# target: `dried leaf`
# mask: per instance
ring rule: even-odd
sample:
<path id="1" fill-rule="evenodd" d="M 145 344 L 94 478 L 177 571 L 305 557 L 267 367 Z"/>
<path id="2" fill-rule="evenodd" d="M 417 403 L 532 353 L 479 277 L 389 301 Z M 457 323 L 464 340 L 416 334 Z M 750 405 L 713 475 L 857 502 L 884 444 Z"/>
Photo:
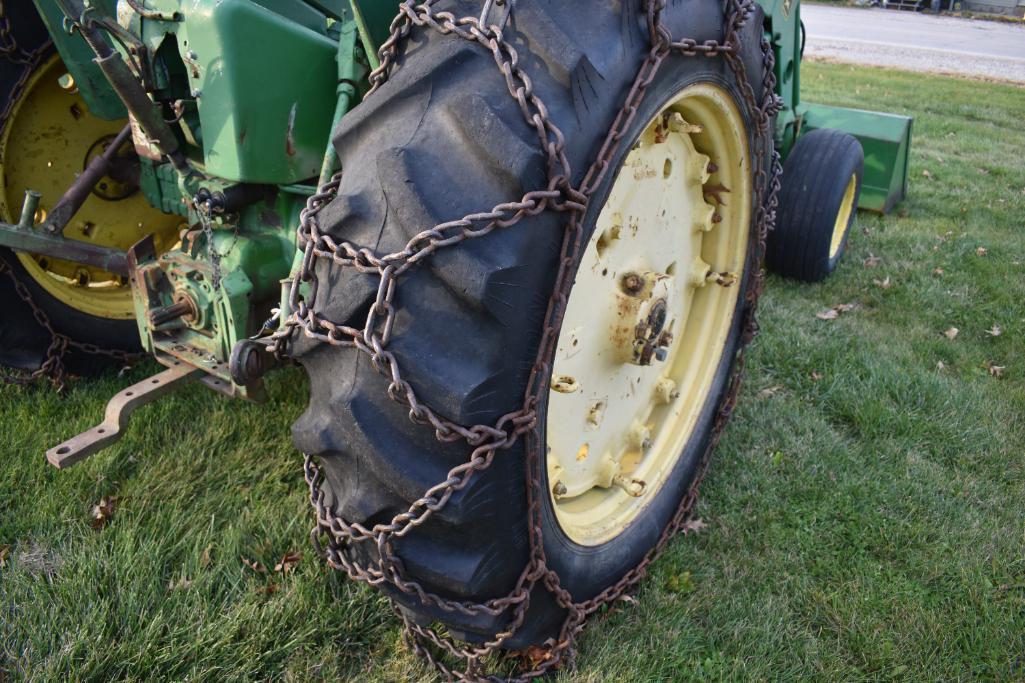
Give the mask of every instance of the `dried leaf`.
<path id="1" fill-rule="evenodd" d="M 998 324 L 994 324 L 987 332 L 990 336 L 996 337 L 1002 335 L 1002 327 Z"/>
<path id="2" fill-rule="evenodd" d="M 700 518 L 690 518 L 681 526 L 681 530 L 684 534 L 691 533 L 697 533 L 706 528 L 707 524 Z"/>
<path id="3" fill-rule="evenodd" d="M 208 545 L 202 552 L 199 561 L 201 567 L 205 569 L 209 567 L 211 563 L 211 555 L 212 545 Z"/>
<path id="4" fill-rule="evenodd" d="M 839 312 L 834 308 L 819 311 L 816 315 L 817 318 L 823 320 L 832 320 L 838 318 Z"/>
<path id="5" fill-rule="evenodd" d="M 882 261 L 881 257 L 876 256 L 870 252 L 868 257 L 863 260 L 863 266 L 867 268 L 874 268 Z"/>
<path id="6" fill-rule="evenodd" d="M 10 553 L 11 547 L 8 543 L 4 545 L 0 546 L 0 568 L 4 568 L 6 566 L 8 557 Z"/>
<path id="7" fill-rule="evenodd" d="M 110 522 L 116 508 L 117 500 L 117 496 L 104 496 L 97 504 L 92 507 L 90 525 L 95 529 L 101 529 Z"/>
<path id="8" fill-rule="evenodd" d="M 990 375 L 996 378 L 1001 378 L 1006 367 L 1007 366 L 999 366 L 992 363 L 992 361 L 987 361 L 985 365 L 987 370 Z"/>
<path id="9" fill-rule="evenodd" d="M 243 556 L 241 559 L 244 564 L 251 569 L 259 573 L 267 573 L 266 567 L 261 563 L 257 561 L 250 560 Z"/>
<path id="10" fill-rule="evenodd" d="M 936 366 L 937 371 L 941 371 L 945 370 L 947 366 L 946 365 L 943 361 L 937 361 Z"/>
<path id="11" fill-rule="evenodd" d="M 776 394 L 784 388 L 782 385 L 775 385 L 765 388 L 758 392 L 758 397 L 770 397 Z"/>
<path id="12" fill-rule="evenodd" d="M 624 594 L 618 597 L 617 600 L 627 603 L 631 605 L 635 605 L 640 604 L 638 600 L 632 596 L 628 594 Z"/>
<path id="13" fill-rule="evenodd" d="M 985 175 L 987 175 L 991 172 L 987 169 L 981 167 L 976 169 L 978 173 Z"/>
<path id="14" fill-rule="evenodd" d="M 856 303 L 844 303 L 834 306 L 835 310 L 841 313 L 846 312 L 857 309 L 860 305 Z"/>
<path id="15" fill-rule="evenodd" d="M 989 250 L 985 247 L 980 246 L 976 250 L 976 254 L 979 256 L 983 257 L 987 255 Z"/>
<path id="16" fill-rule="evenodd" d="M 817 371 L 813 370 L 810 375 L 811 379 L 816 382 L 822 379 L 823 376 Z"/>
<path id="17" fill-rule="evenodd" d="M 922 171 L 922 176 L 928 179 L 932 179 L 932 175 L 931 172 L 927 169 L 926 169 Z"/>
<path id="18" fill-rule="evenodd" d="M 302 557 L 302 553 L 298 551 L 294 551 L 285 554 L 282 558 L 280 562 L 275 565 L 274 571 L 286 574 L 290 572 L 300 561 Z"/>
<path id="19" fill-rule="evenodd" d="M 873 279 L 874 284 L 879 287 L 883 289 L 889 289 L 891 286 L 891 281 L 889 276 L 887 276 L 881 280 L 877 279 Z"/>
<path id="20" fill-rule="evenodd" d="M 271 582 L 256 591 L 259 593 L 262 593 L 268 596 L 272 595 L 278 591 L 279 585 L 275 583 Z"/>
<path id="21" fill-rule="evenodd" d="M 543 663 L 555 657 L 550 648 L 542 646 L 536 645 L 532 645 L 519 653 L 529 667 L 535 669 Z"/>
<path id="22" fill-rule="evenodd" d="M 932 271 L 933 275 L 939 276 L 943 275 L 945 271 L 944 270 L 943 268 L 937 267 Z"/>
<path id="23" fill-rule="evenodd" d="M 943 332 L 943 333 L 949 340 L 953 340 L 957 337 L 959 333 L 959 329 L 955 327 L 951 327 Z"/>

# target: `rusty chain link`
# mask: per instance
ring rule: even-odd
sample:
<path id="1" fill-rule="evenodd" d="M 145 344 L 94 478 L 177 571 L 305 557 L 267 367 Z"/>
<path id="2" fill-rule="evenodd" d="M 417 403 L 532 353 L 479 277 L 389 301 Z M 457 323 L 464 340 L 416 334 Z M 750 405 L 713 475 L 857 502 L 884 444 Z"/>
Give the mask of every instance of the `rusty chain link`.
<path id="1" fill-rule="evenodd" d="M 30 291 L 18 277 L 10 265 L 0 260 L 0 273 L 10 280 L 16 294 L 29 308 L 37 324 L 49 334 L 50 338 L 43 361 L 37 369 L 22 374 L 0 373 L 0 381 L 13 384 L 26 385 L 45 378 L 50 380 L 56 391 L 62 391 L 66 384 L 67 374 L 63 360 L 68 350 L 72 349 L 91 355 L 103 356 L 125 363 L 139 359 L 144 355 L 103 348 L 93 344 L 76 341 L 55 330 L 49 317 L 35 301 Z M 18 45 L 12 31 L 4 0 L 0 0 L 0 57 L 22 68 L 0 111 L 0 134 L 8 124 L 11 112 L 22 95 L 27 82 L 51 47 L 51 41 L 47 40 L 33 50 L 28 51 Z"/>
<path id="2" fill-rule="evenodd" d="M 763 285 L 762 261 L 766 235 L 775 219 L 781 166 L 772 141 L 772 123 L 781 105 L 775 93 L 774 58 L 769 44 L 762 39 L 763 73 L 761 100 L 748 80 L 739 51 L 740 31 L 755 10 L 755 0 L 724 0 L 725 27 L 723 41 L 674 40 L 660 19 L 666 0 L 642 0 L 652 45 L 595 160 L 578 188 L 572 186 L 564 139 L 519 63 L 518 54 L 496 25 L 482 26 L 478 19 L 434 10 L 436 0 L 404 1 L 392 23 L 390 35 L 379 50 L 380 67 L 371 74 L 372 94 L 384 83 L 395 66 L 402 44 L 416 26 L 477 43 L 489 50 L 547 159 L 547 185 L 518 199 L 420 232 L 400 250 L 385 255 L 321 232 L 316 215 L 337 195 L 340 173 L 317 190 L 301 214 L 297 245 L 303 252 L 302 268 L 290 294 L 291 315 L 272 337 L 272 350 L 283 355 L 296 332 L 332 346 L 353 348 L 367 355 L 376 371 L 389 379 L 388 395 L 408 408 L 411 421 L 432 428 L 440 441 L 463 441 L 473 449 L 467 461 L 451 469 L 446 477 L 389 522 L 367 527 L 337 515 L 325 501 L 320 467 L 312 456 L 305 457 L 304 470 L 317 523 L 310 535 L 330 566 L 345 571 L 351 578 L 376 586 L 385 584 L 426 604 L 454 614 L 496 616 L 512 610 L 507 625 L 487 642 L 475 646 L 459 644 L 411 621 L 396 605 L 410 647 L 447 679 L 474 681 L 485 679 L 482 658 L 498 650 L 524 622 L 534 587 L 541 583 L 568 613 L 557 638 L 549 642 L 545 659 L 532 670 L 518 674 L 515 680 L 526 681 L 572 661 L 574 642 L 589 615 L 631 589 L 686 521 L 694 505 L 709 456 L 733 410 L 739 392 L 744 346 L 756 335 L 755 306 Z M 666 59 L 672 54 L 724 58 L 735 76 L 747 111 L 755 124 L 756 159 L 768 160 L 768 169 L 759 163 L 755 175 L 755 271 L 745 297 L 741 343 L 732 377 L 715 419 L 713 434 L 694 481 L 658 541 L 637 566 L 596 597 L 577 604 L 546 561 L 542 528 L 542 446 L 535 428 L 552 356 L 585 236 L 583 220 L 590 197 L 602 183 L 647 91 Z M 512 226 L 545 210 L 568 214 L 558 274 L 522 407 L 500 418 L 495 425 L 458 426 L 424 404 L 402 374 L 396 358 L 388 349 L 396 311 L 394 299 L 400 275 L 435 252 Z M 477 474 L 491 465 L 498 452 L 514 445 L 522 437 L 527 438 L 526 495 L 529 520 L 529 559 L 509 595 L 479 603 L 451 600 L 431 592 L 404 574 L 392 543 L 424 523 Z M 315 300 L 319 282 L 312 271 L 318 258 L 379 277 L 377 294 L 362 329 L 337 324 L 317 314 L 307 302 Z M 359 543 L 369 543 L 378 555 L 375 563 L 358 562 L 352 550 Z M 310 287 L 305 297 L 300 293 L 301 282 Z"/>

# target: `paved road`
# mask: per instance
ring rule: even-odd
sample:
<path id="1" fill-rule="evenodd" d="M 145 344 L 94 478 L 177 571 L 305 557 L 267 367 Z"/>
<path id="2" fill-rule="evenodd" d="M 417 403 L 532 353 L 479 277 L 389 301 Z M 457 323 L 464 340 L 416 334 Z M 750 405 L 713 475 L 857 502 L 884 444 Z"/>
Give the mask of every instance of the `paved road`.
<path id="1" fill-rule="evenodd" d="M 806 56 L 819 57 L 860 64 L 897 67 L 912 70 L 973 75 L 1025 83 L 1025 24 L 964 19 L 890 10 L 835 7 L 809 4 L 801 6 L 801 15 L 807 30 Z"/>

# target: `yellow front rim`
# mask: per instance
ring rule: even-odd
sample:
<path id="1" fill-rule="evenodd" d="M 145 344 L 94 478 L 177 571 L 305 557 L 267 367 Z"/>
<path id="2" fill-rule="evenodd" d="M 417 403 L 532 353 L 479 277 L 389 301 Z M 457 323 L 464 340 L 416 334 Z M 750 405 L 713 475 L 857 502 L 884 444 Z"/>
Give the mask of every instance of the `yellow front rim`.
<path id="1" fill-rule="evenodd" d="M 857 185 L 857 178 L 856 174 L 852 174 L 847 184 L 841 204 L 838 212 L 833 230 L 830 247 L 829 258 L 831 259 L 836 257 L 840 250 L 844 240 L 852 212 L 854 208 Z"/>
<path id="2" fill-rule="evenodd" d="M 0 218 L 7 222 L 17 221 L 26 188 L 39 191 L 44 196 L 36 220 L 41 221 L 85 166 L 123 127 L 127 121 L 106 121 L 91 115 L 83 99 L 70 82 L 65 81 L 66 89 L 58 80 L 67 72 L 58 55 L 39 66 L 26 83 L 21 96 L 14 104 L 0 139 L 0 159 L 4 160 L 0 180 Z M 92 193 L 65 230 L 65 237 L 104 246 L 126 249 L 150 232 L 160 253 L 174 244 L 180 219 L 153 208 L 138 191 L 123 199 L 112 199 L 131 190 L 115 187 L 113 179 L 104 179 L 96 188 L 108 198 Z M 19 261 L 28 273 L 46 292 L 68 306 L 94 316 L 112 319 L 132 319 L 134 314 L 129 286 L 123 278 L 97 268 L 26 253 L 18 253 Z"/>
<path id="3" fill-rule="evenodd" d="M 731 95 L 716 85 L 700 84 L 687 87 L 648 124 L 621 168 L 585 251 L 569 301 L 554 363 L 547 418 L 547 467 L 552 502 L 559 525 L 569 538 L 582 545 L 599 545 L 619 535 L 654 499 L 678 461 L 709 398 L 733 323 L 747 256 L 752 191 L 746 128 Z"/>

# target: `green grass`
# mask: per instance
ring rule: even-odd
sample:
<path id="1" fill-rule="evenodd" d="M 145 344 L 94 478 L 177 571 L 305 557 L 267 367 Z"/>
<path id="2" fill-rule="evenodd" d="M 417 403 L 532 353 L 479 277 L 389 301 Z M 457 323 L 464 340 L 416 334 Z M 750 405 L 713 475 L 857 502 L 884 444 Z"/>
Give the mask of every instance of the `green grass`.
<path id="1" fill-rule="evenodd" d="M 1025 345 L 1025 168 L 1025 89 L 893 72 L 808 63 L 804 75 L 806 99 L 915 115 L 910 198 L 891 217 L 860 216 L 845 261 L 827 284 L 806 287 L 770 278 L 762 309 L 763 333 L 752 348 L 741 405 L 716 455 L 697 513 L 709 526 L 698 534 L 678 539 L 652 569 L 637 598 L 597 618 L 582 637 L 578 671 L 561 675 L 567 681 L 718 679 L 1025 679 Z M 274 376 L 269 407 L 227 401 L 194 387 L 143 411 L 121 444 L 67 472 L 56 472 L 42 460 L 44 449 L 95 423 L 109 395 L 155 368 L 136 367 L 127 378 L 75 383 L 62 399 L 45 388 L 0 388 L 4 409 L 0 425 L 0 546 L 11 546 L 0 575 L 0 680 L 431 679 L 402 643 L 398 626 L 381 597 L 324 569 L 310 550 L 301 461 L 289 444 L 288 425 L 304 407 L 305 380 L 297 370 Z M 105 496 L 118 496 L 114 519 L 101 531 L 89 527 L 91 506 Z M 294 549 L 305 553 L 293 573 L 274 574 L 274 563 Z M 818 320 L 814 313 L 842 302 L 861 305 L 832 321 Z M 242 558 L 267 565 L 270 575 L 247 568 Z M 862 265 L 870 253 L 881 259 L 873 269 Z M 986 364 L 1006 367 L 1000 378 L 991 375 Z M 941 334 L 952 326 L 961 330 L 953 341 Z"/>

